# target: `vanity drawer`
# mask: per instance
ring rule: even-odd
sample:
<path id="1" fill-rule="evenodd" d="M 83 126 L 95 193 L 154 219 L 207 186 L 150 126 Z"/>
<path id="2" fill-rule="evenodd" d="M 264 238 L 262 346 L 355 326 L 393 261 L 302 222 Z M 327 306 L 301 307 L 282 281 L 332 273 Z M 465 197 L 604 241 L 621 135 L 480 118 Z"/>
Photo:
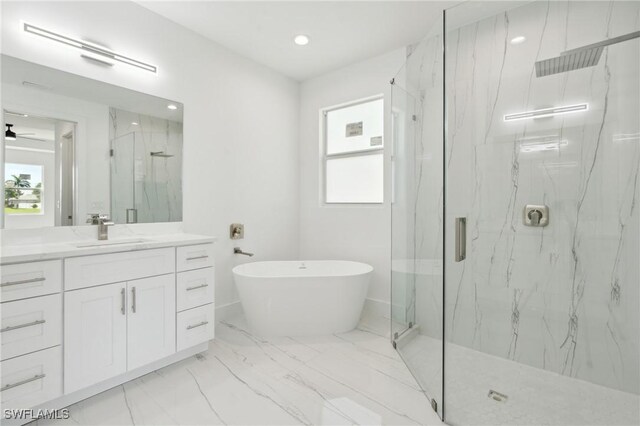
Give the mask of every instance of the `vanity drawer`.
<path id="1" fill-rule="evenodd" d="M 169 248 L 155 249 L 99 255 L 71 258 L 65 260 L 65 290 L 71 290 L 118 282 L 122 282 L 131 280 L 175 272 L 175 248 Z"/>
<path id="2" fill-rule="evenodd" d="M 6 302 L 25 298 L 38 296 L 60 292 L 62 287 L 62 277 L 61 260 L 45 261 L 0 266 L 1 274 L 1 301 Z"/>
<path id="3" fill-rule="evenodd" d="M 2 409 L 17 409 L 21 408 L 28 409 L 58 397 L 62 395 L 62 373 L 61 346 L 52 348 L 0 362 L 2 372 L 0 390 Z"/>
<path id="4" fill-rule="evenodd" d="M 0 332 L 1 346 L 1 359 L 3 360 L 61 344 L 62 338 L 62 294 L 56 294 L 6 303 L 2 305 Z"/>
<path id="5" fill-rule="evenodd" d="M 177 262 L 176 266 L 178 272 L 214 266 L 213 244 L 203 244 L 199 245 L 187 246 L 177 248 Z"/>
<path id="6" fill-rule="evenodd" d="M 214 268 L 205 268 L 189 271 L 177 273 L 177 311 L 181 311 L 214 302 Z"/>
<path id="7" fill-rule="evenodd" d="M 214 338 L 214 304 L 210 304 L 203 306 L 177 313 L 177 350 L 179 351 L 210 340 Z"/>

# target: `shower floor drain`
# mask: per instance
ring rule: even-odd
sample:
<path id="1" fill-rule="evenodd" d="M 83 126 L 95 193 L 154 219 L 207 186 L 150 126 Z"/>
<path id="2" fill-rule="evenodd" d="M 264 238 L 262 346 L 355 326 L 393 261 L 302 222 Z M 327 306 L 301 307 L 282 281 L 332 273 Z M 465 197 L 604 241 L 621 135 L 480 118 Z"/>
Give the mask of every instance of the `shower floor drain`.
<path id="1" fill-rule="evenodd" d="M 494 390 L 489 390 L 488 395 L 488 397 L 496 401 L 501 402 L 506 402 L 508 398 L 508 396 Z"/>

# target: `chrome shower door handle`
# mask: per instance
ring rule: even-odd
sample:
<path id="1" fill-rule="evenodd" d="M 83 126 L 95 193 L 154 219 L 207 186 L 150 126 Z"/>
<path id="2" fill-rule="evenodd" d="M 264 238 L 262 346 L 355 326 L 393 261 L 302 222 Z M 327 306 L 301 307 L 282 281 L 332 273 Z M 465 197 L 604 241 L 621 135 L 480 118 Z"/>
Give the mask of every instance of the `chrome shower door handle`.
<path id="1" fill-rule="evenodd" d="M 459 262 L 466 259 L 466 217 L 459 217 L 455 219 L 455 262 Z"/>

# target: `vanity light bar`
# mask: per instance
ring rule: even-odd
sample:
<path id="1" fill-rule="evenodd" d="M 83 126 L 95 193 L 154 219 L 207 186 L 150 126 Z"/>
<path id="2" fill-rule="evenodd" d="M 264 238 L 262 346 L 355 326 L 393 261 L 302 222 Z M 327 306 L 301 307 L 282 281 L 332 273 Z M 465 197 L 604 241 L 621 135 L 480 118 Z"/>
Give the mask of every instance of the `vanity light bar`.
<path id="1" fill-rule="evenodd" d="M 518 113 L 505 115 L 504 117 L 504 121 L 512 121 L 526 119 L 530 119 L 546 117 L 562 114 L 576 112 L 584 111 L 588 110 L 588 104 L 578 104 L 572 105 L 559 107 L 555 107 L 537 110 Z"/>
<path id="2" fill-rule="evenodd" d="M 111 51 L 102 47 L 80 40 L 74 39 L 24 22 L 23 31 L 39 36 L 73 47 L 116 61 L 140 68 L 157 74 L 157 67 Z"/>

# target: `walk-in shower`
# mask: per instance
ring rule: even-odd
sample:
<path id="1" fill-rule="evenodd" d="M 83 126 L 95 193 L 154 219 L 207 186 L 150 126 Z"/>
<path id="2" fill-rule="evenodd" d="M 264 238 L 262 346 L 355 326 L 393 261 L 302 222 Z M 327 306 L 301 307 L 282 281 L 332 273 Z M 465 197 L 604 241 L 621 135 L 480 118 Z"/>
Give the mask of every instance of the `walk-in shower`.
<path id="1" fill-rule="evenodd" d="M 640 423 L 640 221 L 638 210 L 640 191 L 640 2 L 534 2 L 468 2 L 446 10 L 442 20 L 424 40 L 411 48 L 406 63 L 392 81 L 393 167 L 392 248 L 392 342 L 428 396 L 426 401 L 451 425 L 504 425 L 636 425 Z"/>
<path id="2" fill-rule="evenodd" d="M 116 223 L 142 223 L 180 221 L 182 217 L 182 150 L 183 142 L 181 121 L 175 121 L 160 117 L 131 112 L 110 107 L 110 150 L 111 165 L 110 169 L 111 187 L 111 219 Z"/>

